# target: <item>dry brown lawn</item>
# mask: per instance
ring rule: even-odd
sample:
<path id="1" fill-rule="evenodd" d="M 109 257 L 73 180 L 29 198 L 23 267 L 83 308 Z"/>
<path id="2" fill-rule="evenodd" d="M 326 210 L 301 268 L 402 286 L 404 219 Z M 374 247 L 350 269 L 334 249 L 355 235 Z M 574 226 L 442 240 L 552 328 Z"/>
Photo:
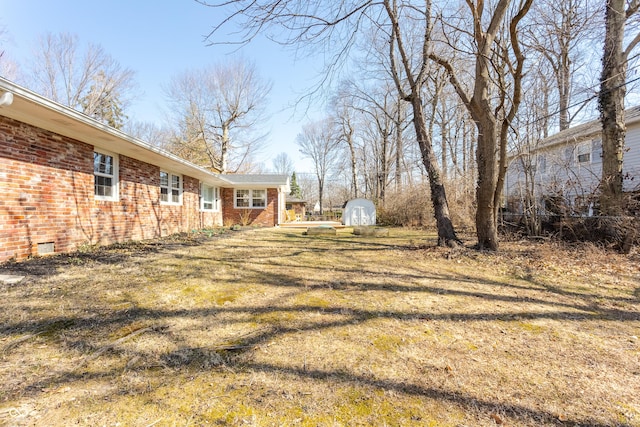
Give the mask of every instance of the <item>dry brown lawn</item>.
<path id="1" fill-rule="evenodd" d="M 392 229 L 389 238 L 353 237 L 346 228 L 335 236 L 303 236 L 300 230 L 258 229 L 207 236 L 202 234 L 151 242 L 135 243 L 0 266 L 0 271 L 26 274 L 23 283 L 0 286 L 0 425 L 171 426 L 231 425 L 280 426 L 640 426 L 640 254 L 613 254 L 594 247 L 525 242 L 503 243 L 500 254 L 434 248 L 435 237 L 423 231 Z"/>

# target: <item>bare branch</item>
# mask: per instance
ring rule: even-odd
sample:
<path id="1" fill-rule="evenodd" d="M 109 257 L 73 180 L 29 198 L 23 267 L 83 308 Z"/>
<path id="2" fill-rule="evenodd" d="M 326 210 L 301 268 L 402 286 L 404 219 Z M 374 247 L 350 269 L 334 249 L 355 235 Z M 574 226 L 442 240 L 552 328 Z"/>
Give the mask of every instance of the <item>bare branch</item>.
<path id="1" fill-rule="evenodd" d="M 271 89 L 271 83 L 261 79 L 258 75 L 254 64 L 242 59 L 223 64 L 209 68 L 185 72 L 173 79 L 167 91 L 168 98 L 172 104 L 173 118 L 175 125 L 175 132 L 173 150 L 180 151 L 188 148 L 191 154 L 187 159 L 195 163 L 205 165 L 224 172 L 228 170 L 237 170 L 250 155 L 256 153 L 263 138 L 262 134 L 254 135 L 263 119 L 267 97 Z"/>
<path id="2" fill-rule="evenodd" d="M 465 91 L 464 88 L 458 79 L 453 67 L 450 62 L 439 56 L 434 53 L 429 54 L 429 58 L 441 66 L 446 70 L 449 77 L 450 82 L 463 103 L 470 109 L 471 99 Z"/>
<path id="3" fill-rule="evenodd" d="M 624 58 L 629 58 L 630 53 L 633 51 L 640 41 L 640 32 L 638 32 L 632 40 L 631 40 L 622 54 Z"/>

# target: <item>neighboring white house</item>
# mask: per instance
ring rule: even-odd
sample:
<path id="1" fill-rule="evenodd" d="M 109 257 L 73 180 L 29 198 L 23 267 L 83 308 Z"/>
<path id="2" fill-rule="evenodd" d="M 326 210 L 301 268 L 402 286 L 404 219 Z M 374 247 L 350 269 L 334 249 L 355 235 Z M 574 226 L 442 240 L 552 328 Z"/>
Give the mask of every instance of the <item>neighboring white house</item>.
<path id="1" fill-rule="evenodd" d="M 527 207 L 536 206 L 541 214 L 557 213 L 558 204 L 562 204 L 573 215 L 590 215 L 594 213 L 594 202 L 601 176 L 602 160 L 601 122 L 597 120 L 570 128 L 543 140 L 534 148 L 512 156 L 509 165 L 505 181 L 506 211 L 520 215 Z M 623 183 L 625 192 L 640 190 L 640 107 L 634 107 L 626 110 L 625 117 L 627 128 L 623 169 L 625 176 Z"/>

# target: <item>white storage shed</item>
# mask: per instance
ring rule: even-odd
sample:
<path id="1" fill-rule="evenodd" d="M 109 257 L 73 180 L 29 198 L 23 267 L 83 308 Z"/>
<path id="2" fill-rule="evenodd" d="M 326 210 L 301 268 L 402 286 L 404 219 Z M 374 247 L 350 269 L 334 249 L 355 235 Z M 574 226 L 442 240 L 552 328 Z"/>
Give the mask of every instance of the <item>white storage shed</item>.
<path id="1" fill-rule="evenodd" d="M 345 226 L 357 226 L 376 225 L 376 209 L 374 203 L 369 200 L 359 198 L 348 201 L 346 205 L 343 214 L 343 222 Z"/>

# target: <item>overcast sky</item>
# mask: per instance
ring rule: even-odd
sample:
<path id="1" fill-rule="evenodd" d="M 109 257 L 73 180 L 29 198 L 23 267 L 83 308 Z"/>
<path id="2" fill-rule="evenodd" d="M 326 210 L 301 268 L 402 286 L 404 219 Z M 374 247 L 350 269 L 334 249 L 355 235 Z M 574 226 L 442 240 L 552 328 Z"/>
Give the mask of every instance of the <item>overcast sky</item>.
<path id="1" fill-rule="evenodd" d="M 272 167 L 271 159 L 281 152 L 286 152 L 295 163 L 297 172 L 310 172 L 310 162 L 302 160 L 294 139 L 307 119 L 302 114 L 305 110 L 299 108 L 296 115 L 290 107 L 317 78 L 318 64 L 312 64 L 310 60 L 295 60 L 293 53 L 267 40 L 253 42 L 239 51 L 230 46 L 208 46 L 204 39 L 216 21 L 216 10 L 199 4 L 192 0 L 167 0 L 163 1 L 121 0 L 98 1 L 82 0 L 0 0 L 0 24 L 6 31 L 4 44 L 5 55 L 20 65 L 26 63 L 37 42 L 38 37 L 48 32 L 56 33 L 65 32 L 78 35 L 82 46 L 88 43 L 99 44 L 124 67 L 134 70 L 141 94 L 126 113 L 135 121 L 162 121 L 166 98 L 161 88 L 167 85 L 171 77 L 189 68 L 196 68 L 217 63 L 233 55 L 241 55 L 254 61 L 261 76 L 273 82 L 273 88 L 270 97 L 271 120 L 264 125 L 270 132 L 262 160 L 267 169 Z M 317 119 L 321 112 L 311 112 Z"/>

